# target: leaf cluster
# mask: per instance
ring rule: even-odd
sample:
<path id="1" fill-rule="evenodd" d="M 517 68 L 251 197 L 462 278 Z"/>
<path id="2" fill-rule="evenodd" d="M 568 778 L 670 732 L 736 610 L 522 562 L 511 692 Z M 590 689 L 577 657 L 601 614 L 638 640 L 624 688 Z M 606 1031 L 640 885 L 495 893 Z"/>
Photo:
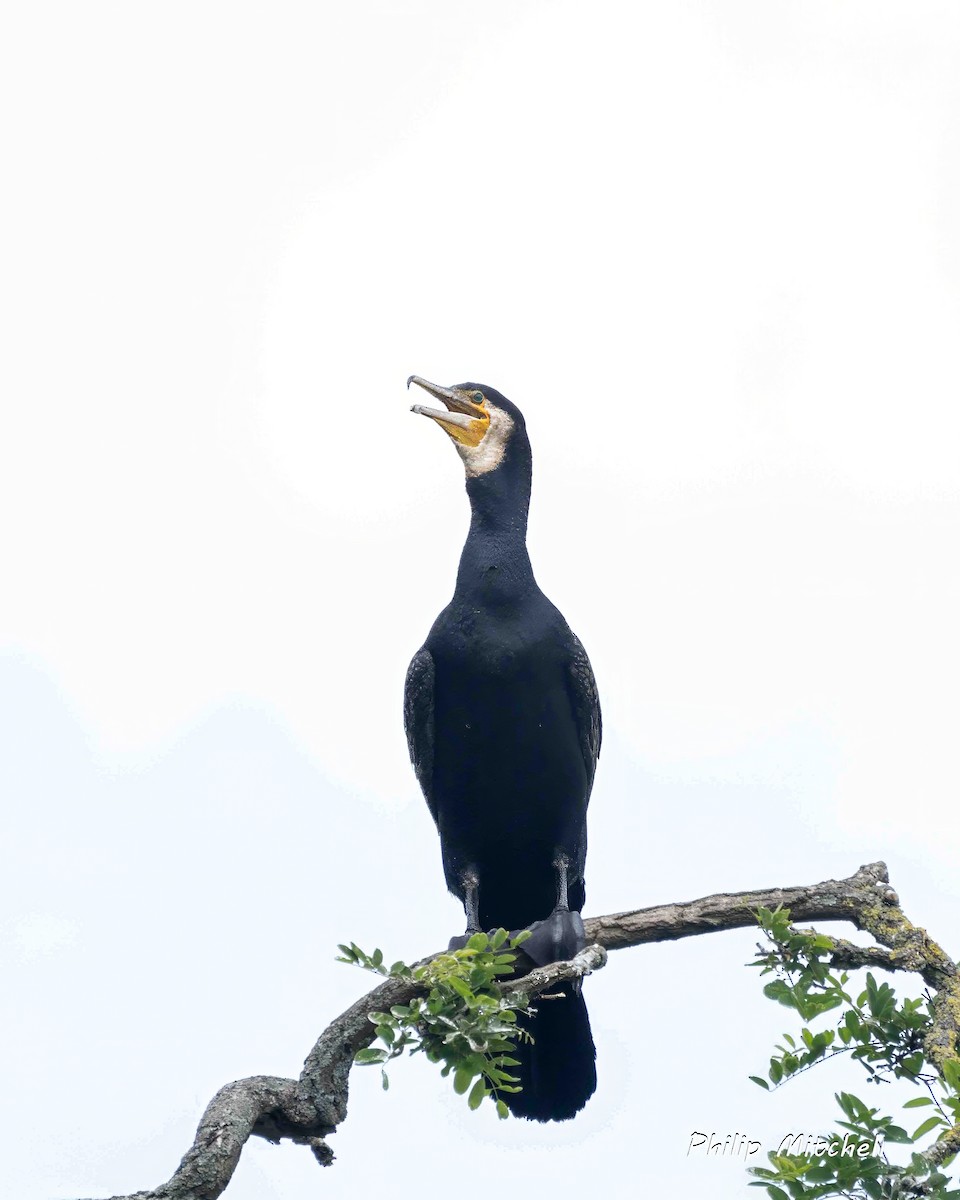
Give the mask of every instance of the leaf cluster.
<path id="1" fill-rule="evenodd" d="M 519 1079 L 510 1071 L 520 1063 L 512 1054 L 519 1039 L 532 1040 L 531 1035 L 517 1024 L 517 1014 L 533 1011 L 524 995 L 501 991 L 498 980 L 515 972 L 516 949 L 530 934 L 525 930 L 511 939 L 503 928 L 491 933 L 476 933 L 463 948 L 439 955 L 428 962 L 412 967 L 399 960 L 387 969 L 380 949 L 368 955 L 353 943 L 340 945 L 338 961 L 357 965 L 381 975 L 409 979 L 422 985 L 424 993 L 405 1005 L 393 1005 L 388 1012 L 374 1011 L 368 1015 L 380 1044 L 359 1050 L 354 1061 L 361 1065 L 381 1064 L 383 1086 L 386 1091 L 390 1083 L 382 1064 L 405 1053 L 424 1053 L 428 1060 L 442 1065 L 441 1075 L 453 1077 L 454 1091 L 467 1095 L 469 1108 L 477 1109 L 488 1096 L 494 1103 L 501 1120 L 510 1115 L 502 1094 L 520 1092 Z"/>
<path id="2" fill-rule="evenodd" d="M 924 1037 L 931 1027 L 933 1013 L 930 995 L 899 1000 L 893 987 L 867 972 L 865 989 L 855 995 L 848 991 L 849 974 L 834 971 L 831 956 L 836 944 L 827 935 L 793 928 L 788 909 L 760 909 L 756 915 L 768 941 L 750 965 L 776 977 L 764 986 L 764 995 L 797 1012 L 804 1022 L 797 1039 L 786 1032 L 769 1062 L 768 1079 L 751 1075 L 752 1081 L 769 1091 L 823 1059 L 846 1052 L 865 1069 L 868 1083 L 880 1084 L 895 1079 L 906 1080 L 927 1092 L 904 1103 L 904 1109 L 931 1107 L 935 1110 L 911 1133 L 849 1092 L 834 1094 L 842 1115 L 836 1122 L 853 1145 L 916 1144 L 935 1130 L 941 1133 L 960 1121 L 960 1059 L 947 1060 L 942 1077 L 924 1060 Z M 946 1190 L 950 1179 L 915 1150 L 908 1166 L 894 1166 L 881 1155 L 839 1154 L 842 1135 L 832 1134 L 813 1139 L 815 1153 L 769 1155 L 772 1169 L 756 1168 L 751 1171 L 774 1199 L 839 1196 L 880 1198 L 913 1195 L 960 1198 L 960 1190 Z M 814 1030 L 806 1023 L 837 1009 L 843 1009 L 834 1027 Z"/>

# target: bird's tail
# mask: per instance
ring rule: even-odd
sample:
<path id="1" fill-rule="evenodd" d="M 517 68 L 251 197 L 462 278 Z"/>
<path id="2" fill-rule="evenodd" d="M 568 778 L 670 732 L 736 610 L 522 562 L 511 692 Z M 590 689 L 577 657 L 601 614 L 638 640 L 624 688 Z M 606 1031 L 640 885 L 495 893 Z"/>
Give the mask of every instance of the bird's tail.
<path id="1" fill-rule="evenodd" d="M 572 980 L 551 990 L 556 999 L 535 998 L 536 1013 L 531 1016 L 519 1015 L 517 1025 L 529 1031 L 535 1041 L 520 1040 L 516 1051 L 512 1056 L 519 1060 L 520 1065 L 511 1069 L 511 1073 L 518 1076 L 522 1090 L 517 1093 L 504 1093 L 503 1098 L 513 1115 L 543 1122 L 571 1119 L 582 1109 L 596 1088 L 595 1050 L 587 1010 L 581 990 Z"/>

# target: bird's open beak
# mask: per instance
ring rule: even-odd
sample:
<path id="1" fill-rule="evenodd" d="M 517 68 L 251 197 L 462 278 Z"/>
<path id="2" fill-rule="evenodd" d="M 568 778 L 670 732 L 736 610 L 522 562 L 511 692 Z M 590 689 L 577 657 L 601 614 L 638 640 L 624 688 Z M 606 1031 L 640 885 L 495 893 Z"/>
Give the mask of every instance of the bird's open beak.
<path id="1" fill-rule="evenodd" d="M 469 391 L 459 388 L 444 388 L 417 376 L 410 376 L 407 381 L 408 389 L 412 382 L 446 405 L 447 412 L 416 404 L 412 406 L 411 411 L 428 416 L 444 429 L 452 439 L 464 445 L 472 447 L 479 445 L 489 428 L 490 416 L 486 402 L 479 391 Z"/>

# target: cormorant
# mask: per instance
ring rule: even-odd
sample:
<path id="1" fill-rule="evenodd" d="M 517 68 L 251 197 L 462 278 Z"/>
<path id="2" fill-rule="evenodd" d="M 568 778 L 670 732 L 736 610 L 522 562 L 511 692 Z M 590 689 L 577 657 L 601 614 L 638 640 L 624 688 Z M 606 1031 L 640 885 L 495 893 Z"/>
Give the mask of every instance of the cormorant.
<path id="1" fill-rule="evenodd" d="M 586 813 L 601 742 L 601 714 L 593 671 L 583 646 L 535 581 L 525 542 L 533 463 L 524 419 L 518 408 L 493 388 L 470 382 L 446 389 L 413 375 L 409 379 L 445 405 L 446 411 L 414 404 L 412 411 L 430 417 L 448 434 L 463 460 L 472 515 L 452 601 L 439 615 L 405 676 L 404 719 L 411 759 L 439 834 L 447 886 L 464 903 L 468 935 L 481 929 L 535 929 L 523 951 L 540 965 L 570 957 L 585 945 L 580 913 L 585 900 Z M 518 1045 L 520 1092 L 502 1095 L 513 1114 L 541 1121 L 571 1119 L 584 1105 L 596 1087 L 595 1052 L 586 1007 L 578 984 L 566 984 L 556 999 L 539 998 L 536 1016 L 524 1021 L 535 1041 Z"/>

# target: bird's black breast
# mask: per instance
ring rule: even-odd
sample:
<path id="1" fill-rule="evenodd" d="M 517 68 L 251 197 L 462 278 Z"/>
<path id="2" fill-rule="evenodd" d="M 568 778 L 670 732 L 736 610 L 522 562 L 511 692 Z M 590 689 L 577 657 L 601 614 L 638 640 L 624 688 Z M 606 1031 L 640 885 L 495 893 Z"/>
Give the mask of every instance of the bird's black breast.
<path id="1" fill-rule="evenodd" d="M 460 895 L 460 874 L 465 867 L 476 867 L 487 884 L 481 890 L 481 904 L 492 924 L 498 923 L 497 892 L 503 893 L 511 921 L 538 919 L 552 908 L 553 862 L 558 850 L 570 858 L 572 879 L 581 879 L 586 847 L 586 812 L 596 755 L 584 726 L 579 696 L 578 643 L 555 608 L 542 595 L 509 612 L 490 612 L 482 607 L 453 604 L 441 614 L 408 673 L 406 710 L 412 757 L 440 833 L 448 885 Z M 516 911 L 521 893 L 529 894 L 530 914 Z"/>

